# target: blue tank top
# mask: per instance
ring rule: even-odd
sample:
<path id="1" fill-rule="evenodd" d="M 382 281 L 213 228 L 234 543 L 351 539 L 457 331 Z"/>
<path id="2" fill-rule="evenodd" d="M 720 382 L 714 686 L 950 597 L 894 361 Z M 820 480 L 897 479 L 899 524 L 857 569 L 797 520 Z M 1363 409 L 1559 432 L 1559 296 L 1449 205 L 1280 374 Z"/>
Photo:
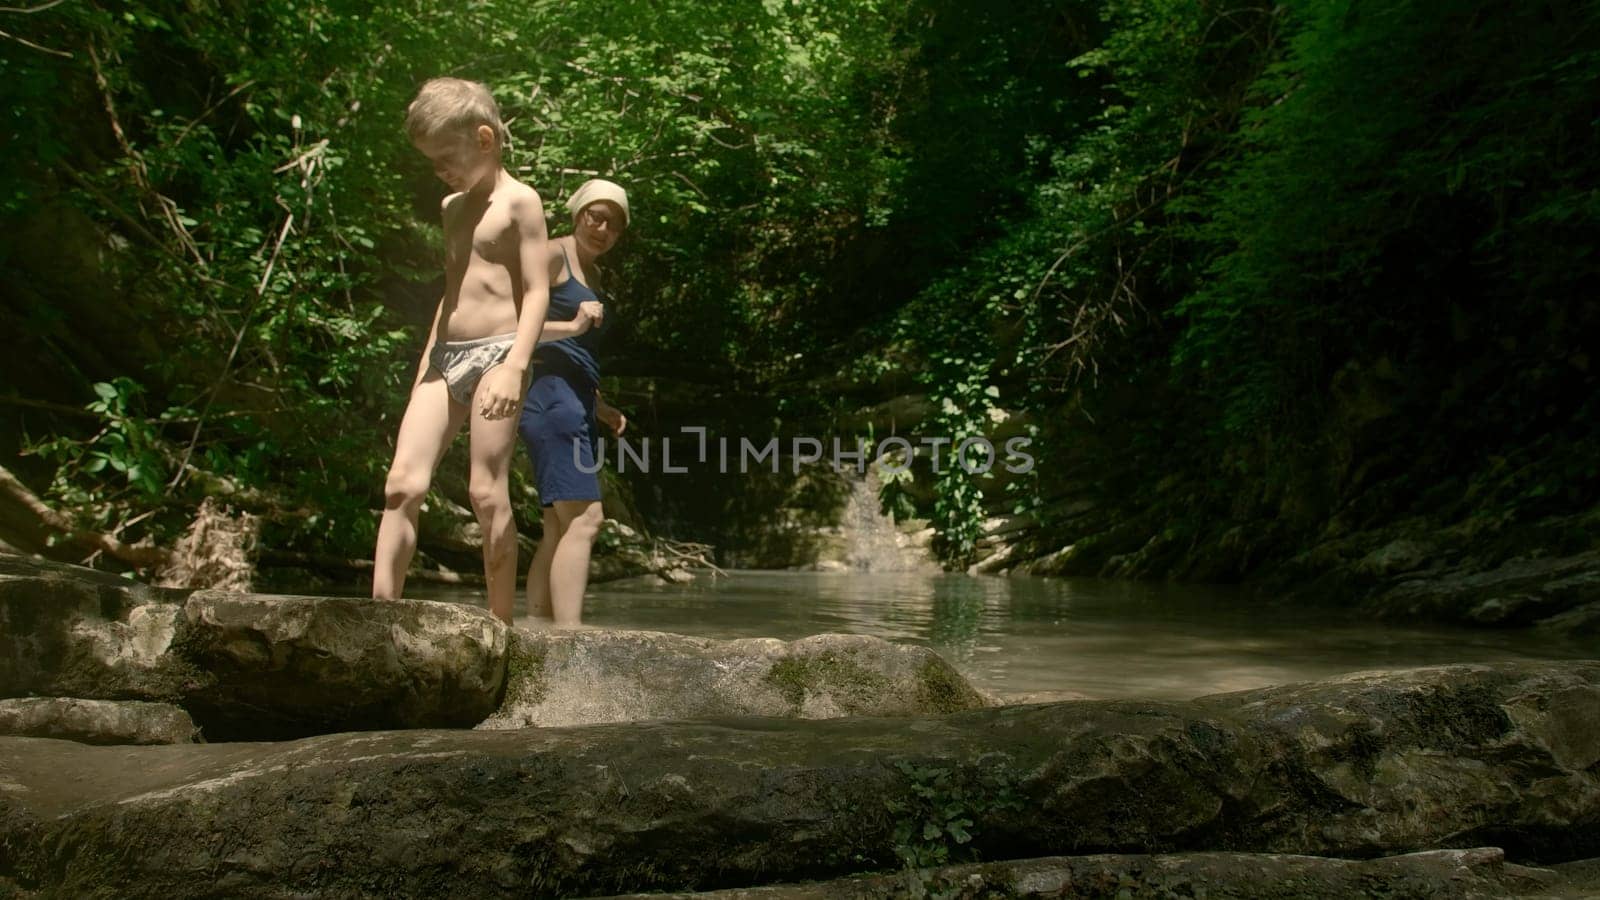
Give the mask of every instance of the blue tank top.
<path id="1" fill-rule="evenodd" d="M 594 387 L 598 385 L 599 372 L 596 354 L 600 328 L 593 327 L 577 336 L 538 345 L 532 359 L 532 368 L 542 368 L 580 377 Z M 580 303 L 601 299 L 593 290 L 576 279 L 563 245 L 562 248 L 564 265 L 568 278 L 550 289 L 547 321 L 570 321 L 575 320 Z"/>

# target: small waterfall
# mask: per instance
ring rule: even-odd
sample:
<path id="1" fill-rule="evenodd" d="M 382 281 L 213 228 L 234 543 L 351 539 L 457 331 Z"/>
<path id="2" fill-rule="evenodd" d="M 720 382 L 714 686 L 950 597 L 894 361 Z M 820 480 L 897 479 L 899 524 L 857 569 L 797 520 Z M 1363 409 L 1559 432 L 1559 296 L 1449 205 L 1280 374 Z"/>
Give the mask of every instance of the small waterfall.
<path id="1" fill-rule="evenodd" d="M 843 541 L 844 569 L 862 572 L 937 572 L 941 569 L 933 559 L 929 547 L 933 532 L 922 522 L 898 524 L 880 511 L 879 497 L 880 483 L 875 472 L 869 469 L 864 477 L 852 480 L 850 494 L 840 520 L 839 530 Z"/>

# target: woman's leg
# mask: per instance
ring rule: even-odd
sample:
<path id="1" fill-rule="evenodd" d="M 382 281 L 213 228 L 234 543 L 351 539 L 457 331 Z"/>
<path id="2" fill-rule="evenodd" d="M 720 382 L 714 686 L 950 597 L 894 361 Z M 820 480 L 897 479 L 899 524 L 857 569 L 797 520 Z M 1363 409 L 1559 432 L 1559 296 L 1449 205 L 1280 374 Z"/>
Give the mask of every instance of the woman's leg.
<path id="1" fill-rule="evenodd" d="M 559 518 L 553 506 L 543 507 L 542 520 L 542 535 L 527 572 L 526 587 L 528 611 L 531 616 L 546 620 L 553 619 L 551 596 L 551 566 L 562 531 Z"/>
<path id="2" fill-rule="evenodd" d="M 550 596 L 555 623 L 559 626 L 575 626 L 581 622 L 583 600 L 587 584 L 591 550 L 603 519 L 601 503 L 596 501 L 555 501 L 554 507 L 560 520 L 561 534 L 553 555 L 550 572 Z"/>

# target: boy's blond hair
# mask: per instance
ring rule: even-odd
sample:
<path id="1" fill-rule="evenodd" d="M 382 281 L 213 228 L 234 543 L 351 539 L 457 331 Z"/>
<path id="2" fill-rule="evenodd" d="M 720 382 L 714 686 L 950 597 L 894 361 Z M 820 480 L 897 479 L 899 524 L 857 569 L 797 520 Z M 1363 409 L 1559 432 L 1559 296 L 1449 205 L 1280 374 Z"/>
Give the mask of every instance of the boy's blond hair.
<path id="1" fill-rule="evenodd" d="M 416 97 L 408 106 L 405 121 L 406 131 L 413 142 L 443 134 L 455 134 L 464 138 L 470 136 L 479 125 L 487 125 L 493 130 L 498 144 L 503 146 L 508 136 L 496 102 L 487 88 L 480 83 L 457 78 L 440 77 L 431 79 L 423 84 Z"/>

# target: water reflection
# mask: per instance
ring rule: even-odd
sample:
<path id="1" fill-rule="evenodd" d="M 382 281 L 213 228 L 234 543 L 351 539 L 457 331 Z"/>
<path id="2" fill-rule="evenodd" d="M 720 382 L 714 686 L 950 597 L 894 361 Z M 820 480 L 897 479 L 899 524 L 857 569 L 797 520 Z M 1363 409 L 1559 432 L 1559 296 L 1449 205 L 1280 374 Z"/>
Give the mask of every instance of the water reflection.
<path id="1" fill-rule="evenodd" d="M 1072 579 L 998 578 L 946 574 L 737 572 L 726 578 L 699 577 L 689 585 L 659 585 L 636 581 L 595 585 L 586 606 L 586 621 L 599 627 L 656 630 L 718 638 L 773 637 L 788 640 L 824 632 L 867 634 L 936 648 L 981 687 L 996 692 L 1066 691 L 1099 698 L 1176 698 L 1326 677 L 1360 669 L 1530 658 L 1576 658 L 1595 655 L 1591 646 L 1557 642 L 1529 632 L 1387 626 L 1334 611 L 1262 604 L 1233 589 Z M 423 596 L 483 604 L 481 593 L 436 590 Z"/>
<path id="2" fill-rule="evenodd" d="M 930 622 L 926 632 L 926 643 L 941 650 L 947 657 L 958 664 L 969 664 L 978 646 L 982 620 L 989 606 L 989 595 L 997 592 L 998 580 L 973 578 L 948 582 L 945 590 L 939 591 L 936 584 L 929 582 L 932 593 Z"/>

